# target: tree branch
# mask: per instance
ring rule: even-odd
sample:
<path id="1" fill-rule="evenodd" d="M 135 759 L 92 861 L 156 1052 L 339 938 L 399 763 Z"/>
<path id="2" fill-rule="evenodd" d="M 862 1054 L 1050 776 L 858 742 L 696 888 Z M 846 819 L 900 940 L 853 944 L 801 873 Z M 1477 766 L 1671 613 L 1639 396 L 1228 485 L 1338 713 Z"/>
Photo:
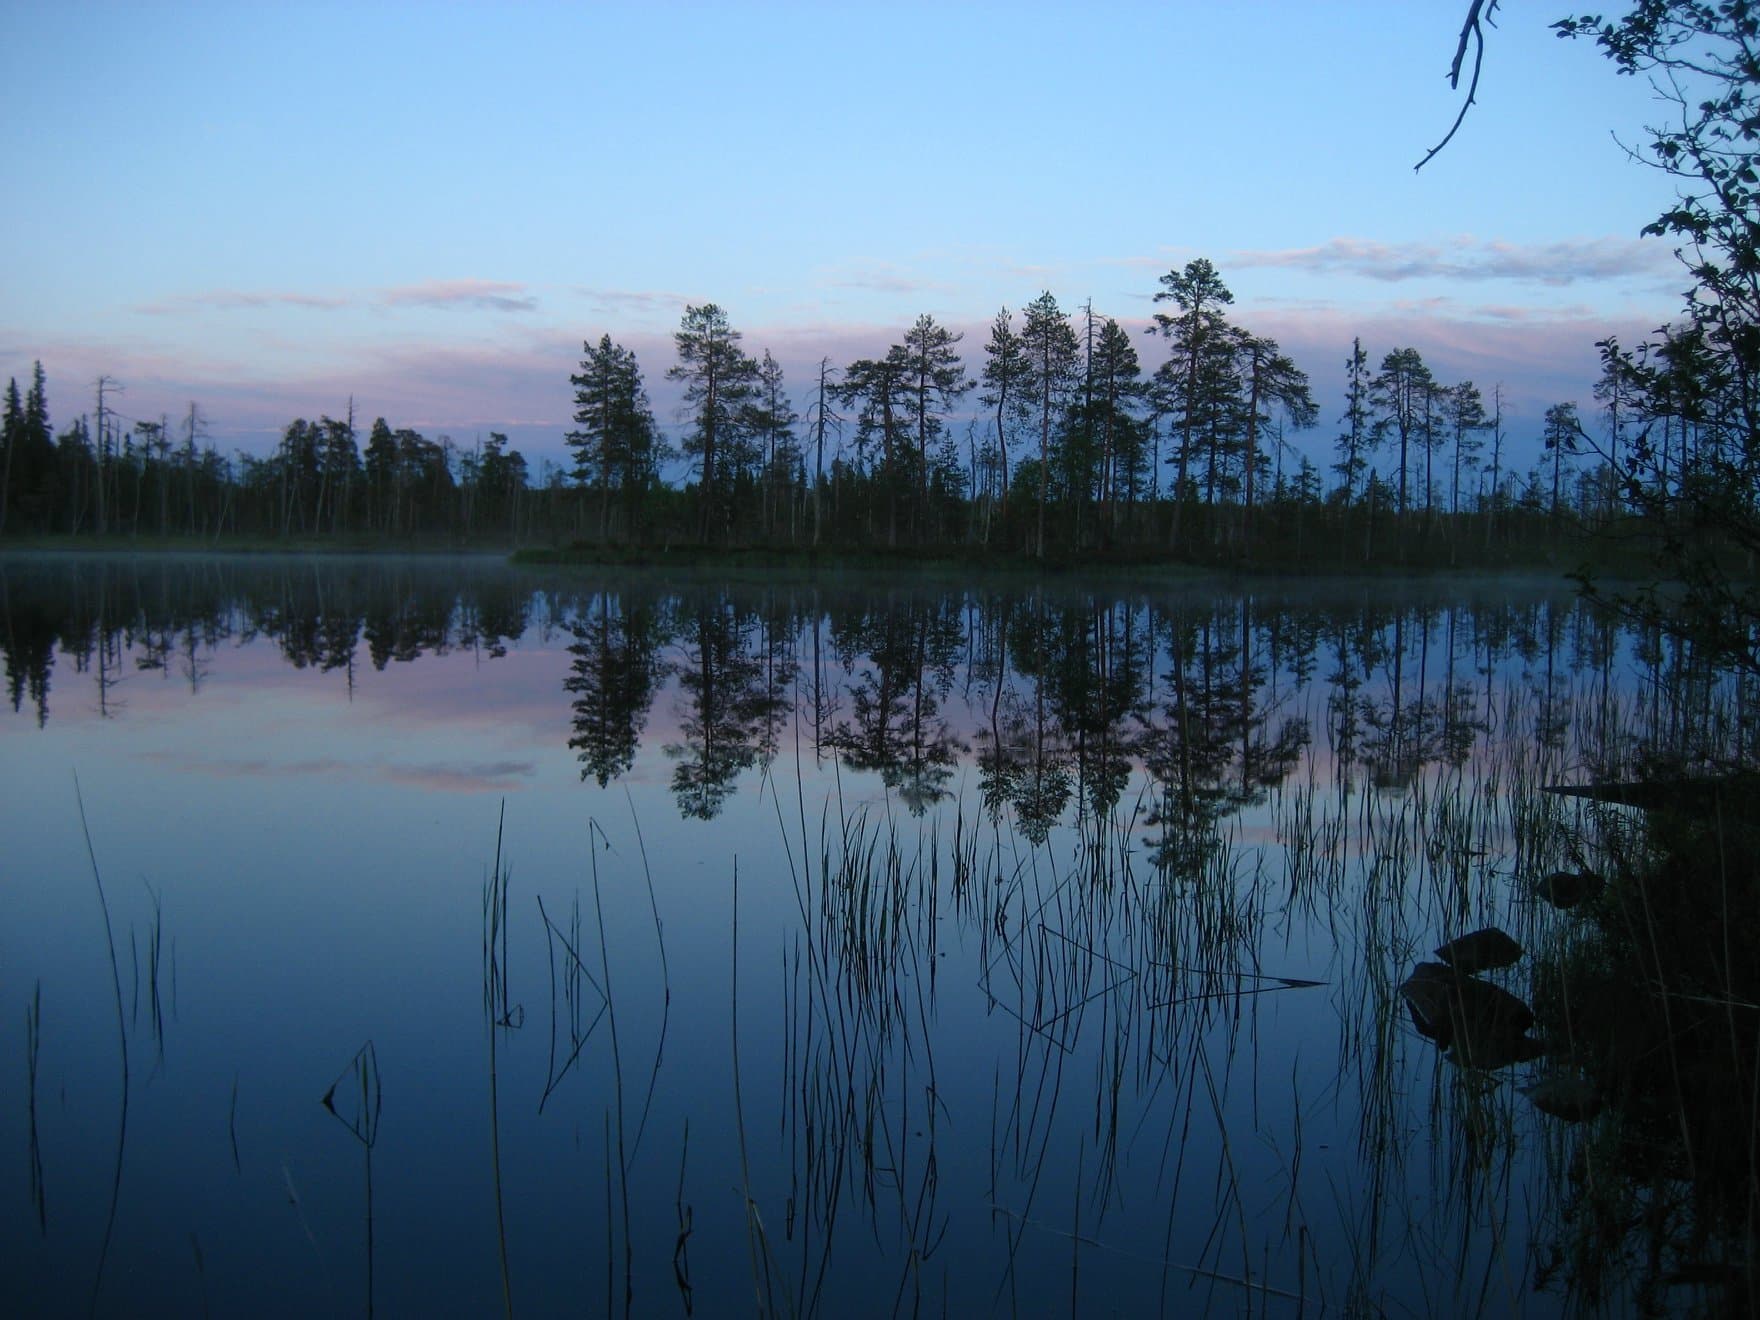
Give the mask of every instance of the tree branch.
<path id="1" fill-rule="evenodd" d="M 1491 21 L 1500 0 L 1471 0 L 1448 76 L 1452 88 L 1458 91 L 1461 72 L 1470 39 L 1474 44 L 1474 60 L 1468 92 L 1457 116 L 1447 133 L 1414 167 L 1415 172 L 1420 170 L 1446 147 L 1458 131 L 1475 100 L 1482 64 L 1484 49 L 1482 23 Z"/>

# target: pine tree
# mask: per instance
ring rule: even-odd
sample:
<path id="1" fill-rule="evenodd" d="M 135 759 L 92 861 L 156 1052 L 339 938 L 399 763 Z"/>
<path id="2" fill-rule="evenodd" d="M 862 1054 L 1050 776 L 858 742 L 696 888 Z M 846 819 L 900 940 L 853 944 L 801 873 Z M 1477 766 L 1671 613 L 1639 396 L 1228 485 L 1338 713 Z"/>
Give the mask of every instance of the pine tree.
<path id="1" fill-rule="evenodd" d="M 918 496 L 917 530 L 919 542 L 925 539 L 929 529 L 929 478 L 932 450 L 938 450 L 946 431 L 946 417 L 957 400 L 973 387 L 955 347 L 963 337 L 936 323 L 932 316 L 925 314 L 918 318 L 899 346 L 903 362 L 914 446 Z"/>
<path id="2" fill-rule="evenodd" d="M 831 406 L 835 392 L 830 378 L 832 369 L 828 358 L 821 358 L 816 399 L 809 407 L 809 421 L 813 431 L 815 452 L 812 485 L 813 531 L 813 545 L 819 545 L 822 533 L 822 504 L 825 481 L 824 458 L 826 429 L 836 428 L 840 431 L 842 419 L 836 415 Z"/>
<path id="3" fill-rule="evenodd" d="M 1276 341 L 1238 330 L 1233 334 L 1239 374 L 1244 384 L 1245 410 L 1243 469 L 1243 539 L 1250 547 L 1255 473 L 1261 462 L 1258 440 L 1260 426 L 1269 421 L 1278 410 L 1299 430 L 1313 426 L 1318 412 L 1311 395 L 1308 378 L 1281 350 Z"/>
<path id="4" fill-rule="evenodd" d="M 1543 450 L 1552 457 L 1552 468 L 1549 516 L 1555 524 L 1561 516 L 1561 482 L 1564 457 L 1576 453 L 1576 439 L 1581 430 L 1577 414 L 1577 406 L 1573 401 L 1551 405 L 1545 414 L 1543 426 Z"/>
<path id="5" fill-rule="evenodd" d="M 714 304 L 687 307 L 675 338 L 679 362 L 667 372 L 668 379 L 685 382 L 685 400 L 695 411 L 692 428 L 685 441 L 685 452 L 700 459 L 700 537 L 705 544 L 711 540 L 711 528 L 726 528 L 732 515 L 722 507 L 724 478 L 718 466 L 722 448 L 733 448 L 741 437 L 746 417 L 745 407 L 755 392 L 758 364 L 739 349 L 741 335 L 731 327 L 724 311 Z"/>
<path id="6" fill-rule="evenodd" d="M 1398 442 L 1398 464 L 1397 507 L 1402 519 L 1408 508 L 1408 477 L 1410 444 L 1415 440 L 1422 440 L 1426 408 L 1434 381 L 1416 348 L 1391 350 L 1384 358 L 1380 370 L 1370 383 L 1371 399 L 1375 414 L 1373 433 L 1378 445 L 1393 437 Z"/>
<path id="7" fill-rule="evenodd" d="M 761 520 L 766 536 L 773 536 L 776 508 L 793 483 L 793 473 L 799 457 L 793 427 L 801 418 L 794 411 L 785 389 L 782 369 L 767 347 L 757 369 L 754 401 L 748 413 L 748 428 L 761 448 Z"/>
<path id="8" fill-rule="evenodd" d="M 1214 482 L 1219 415 L 1216 364 L 1226 353 L 1224 308 L 1234 299 L 1210 261 L 1200 258 L 1159 278 L 1163 288 L 1153 296 L 1156 303 L 1172 302 L 1178 310 L 1176 314 L 1156 312 L 1154 331 L 1170 341 L 1170 357 L 1155 373 L 1159 407 L 1171 417 L 1179 441 L 1171 461 L 1176 467 L 1175 500 L 1183 503 L 1200 433 L 1208 430 L 1212 455 L 1210 482 Z M 1175 504 L 1173 535 L 1177 541 L 1180 513 Z"/>
<path id="9" fill-rule="evenodd" d="M 909 403 L 907 391 L 908 366 L 901 348 L 896 346 L 880 359 L 861 359 L 847 366 L 835 393 L 844 406 L 856 408 L 858 458 L 871 467 L 870 456 L 877 439 L 882 454 L 875 478 L 885 497 L 887 509 L 887 546 L 897 545 L 899 488 L 906 483 L 904 456 Z"/>
<path id="10" fill-rule="evenodd" d="M 1050 442 L 1053 419 L 1061 414 L 1075 380 L 1078 357 L 1077 337 L 1053 295 L 1047 290 L 1026 307 L 1020 336 L 1026 368 L 1025 389 L 1040 435 L 1039 497 L 1036 552 L 1041 559 L 1045 556 L 1046 507 L 1050 482 Z"/>
<path id="11" fill-rule="evenodd" d="M 1475 435 L 1489 425 L 1481 393 L 1473 381 L 1463 381 L 1448 389 L 1446 397 L 1447 425 L 1453 441 L 1453 464 L 1450 505 L 1451 514 L 1458 514 L 1462 467 L 1469 470 L 1477 464 L 1476 455 L 1483 443 Z"/>
<path id="12" fill-rule="evenodd" d="M 1621 349 L 1616 338 L 1612 336 L 1596 344 L 1602 366 L 1602 374 L 1593 387 L 1593 397 L 1604 405 L 1603 412 L 1608 426 L 1605 459 L 1617 479 L 1623 477 L 1630 482 L 1630 466 L 1627 455 L 1626 428 L 1638 420 L 1637 406 L 1641 397 L 1642 377 L 1631 353 Z M 1610 506 L 1606 511 L 1610 516 L 1613 510 Z"/>
<path id="13" fill-rule="evenodd" d="M 1000 465 L 1001 503 L 1006 514 L 1009 477 L 1007 433 L 1009 420 L 1019 412 L 1020 398 L 1026 375 L 1026 365 L 1021 338 L 1013 331 L 1011 314 L 1005 306 L 998 313 L 992 325 L 991 336 L 985 347 L 986 359 L 981 378 L 984 389 L 979 401 L 993 410 L 995 436 Z"/>

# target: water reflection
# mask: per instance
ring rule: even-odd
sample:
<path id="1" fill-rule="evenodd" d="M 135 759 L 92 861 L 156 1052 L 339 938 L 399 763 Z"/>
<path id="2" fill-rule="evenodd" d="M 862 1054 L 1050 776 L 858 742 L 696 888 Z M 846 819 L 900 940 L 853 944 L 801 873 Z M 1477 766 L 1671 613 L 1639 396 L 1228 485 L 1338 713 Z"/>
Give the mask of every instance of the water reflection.
<path id="1" fill-rule="evenodd" d="M 1542 793 L 1562 780 L 1611 780 L 1645 757 L 1692 769 L 1752 748 L 1753 692 L 1667 639 L 1627 634 L 1563 593 L 1531 588 L 1210 591 L 782 582 L 738 585 L 523 575 L 475 562 L 39 558 L 0 559 L 0 645 L 12 714 L 4 748 L 14 796 L 59 731 L 119 749 L 174 686 L 186 721 L 279 673 L 343 705 L 445 672 L 448 684 L 394 712 L 361 709 L 362 740 L 486 737 L 473 763 L 524 765 L 507 798 L 512 866 L 483 876 L 445 853 L 475 832 L 487 867 L 495 819 L 437 820 L 433 792 L 354 786 L 389 838 L 370 858 L 309 862 L 314 822 L 345 830 L 278 781 L 226 800 L 262 809 L 255 853 L 222 853 L 207 902 L 239 904 L 209 930 L 159 866 L 130 920 L 155 1068 L 130 1156 L 224 1178 L 267 1168 L 275 1187 L 233 1189 L 280 1274 L 308 1281 L 284 1305 L 323 1310 L 310 1250 L 371 1252 L 347 1287 L 392 1309 L 580 1306 L 725 1309 L 755 1294 L 771 1311 L 1116 1309 L 1395 1310 L 1441 1313 L 1743 1306 L 1745 1122 L 1751 1129 L 1754 989 L 1722 935 L 1750 930 L 1750 905 L 1727 893 L 1661 904 L 1634 880 L 1660 829 L 1630 807 Z M 28 1059 L 19 1232 L 50 1245 L 14 1250 L 41 1310 L 66 1306 L 53 1277 L 91 1278 L 60 1219 L 92 1196 L 68 1114 L 48 1102 L 70 1073 L 98 1087 L 57 1016 L 81 991 L 37 945 L 14 935 L 3 952 L 44 989 L 0 1042 Z M 360 1238 L 360 1153 L 300 1145 L 298 1118 L 252 1119 L 251 1105 L 284 1090 L 311 1102 L 350 1056 L 374 1124 L 345 1119 L 368 1160 L 374 1219 Z M 196 1022 L 166 1050 L 154 970 L 178 938 L 210 962 L 245 943 L 252 965 L 182 1002 Z M 254 978 L 283 963 L 305 970 L 289 1022 L 245 1051 L 223 1006 L 274 1003 Z M 203 1227 L 201 1285 L 242 1306 L 251 1289 L 223 1271 L 257 1249 Z M 183 1287 L 172 1264 L 153 1265 L 130 1167 L 117 1232 L 128 1269 Z M 412 1242 L 438 1235 L 461 1261 L 458 1289 L 424 1285 Z M 484 1022 L 457 998 L 480 938 L 496 1005 Z M 244 1122 L 154 1126 L 156 1098 L 226 1114 L 228 1091 Z M 206 1182 L 184 1202 L 165 1189 L 197 1174 L 156 1172 L 168 1222 L 224 1199 Z M 58 872 L 31 917 L 78 927 Z M 1686 965 L 1699 989 L 1647 1010 Z M 313 1011 L 310 964 L 339 987 Z M 280 852 L 299 868 L 265 881 L 256 870 Z M 458 1209 L 410 1187 L 457 1186 Z M 494 1185 L 476 1184 L 494 1138 Z M 283 1222 L 294 1185 L 305 1224 Z M 286 1077 L 283 1056 L 322 1061 Z"/>
<path id="2" fill-rule="evenodd" d="M 682 653 L 673 666 L 679 695 L 675 705 L 680 741 L 665 744 L 666 755 L 673 760 L 672 789 L 681 815 L 706 820 L 717 816 L 741 771 L 774 757 L 787 687 L 793 666 L 787 655 L 787 643 L 773 616 L 727 595 L 711 593 L 679 606 L 668 641 Z"/>
<path id="3" fill-rule="evenodd" d="M 659 659 L 662 632 L 656 604 L 629 593 L 602 593 L 584 618 L 578 618 L 570 628 L 576 641 L 568 648 L 572 661 L 565 687 L 572 697 L 572 734 L 568 744 L 579 756 L 582 780 L 591 779 L 603 788 L 627 772 L 632 766 L 650 706 L 665 673 Z"/>
<path id="4" fill-rule="evenodd" d="M 462 649 L 493 662 L 537 628 L 569 634 L 569 743 L 587 780 L 604 788 L 629 772 L 657 705 L 666 711 L 674 797 L 683 816 L 714 819 L 744 774 L 776 758 L 785 727 L 799 714 L 807 753 L 876 774 L 914 816 L 948 797 L 960 765 L 970 763 L 991 818 L 1006 812 L 1035 844 L 1062 820 L 1117 810 L 1137 770 L 1147 773 L 1152 850 L 1170 866 L 1191 867 L 1224 821 L 1260 803 L 1302 763 L 1315 735 L 1315 709 L 1292 704 L 1320 695 L 1331 773 L 1387 793 L 1405 790 L 1431 766 L 1461 767 L 1497 724 L 1495 675 L 1518 670 L 1537 711 L 1536 738 L 1549 750 L 1564 746 L 1580 706 L 1571 689 L 1586 675 L 1598 686 L 1589 711 L 1606 726 L 1613 713 L 1618 630 L 1567 597 L 1410 602 L 1365 595 L 1348 605 L 1261 596 L 1112 597 L 1034 589 L 1023 593 L 672 588 L 638 580 L 603 590 L 512 575 L 484 562 L 436 574 L 417 561 L 118 561 L 15 557 L 0 567 L 0 648 L 12 710 L 49 721 L 57 665 L 71 671 L 104 716 L 119 713 L 118 683 L 130 673 L 174 675 L 197 692 L 225 651 L 266 638 L 292 667 L 334 674 L 351 687 L 363 662 L 377 671 Z M 1705 688 L 1690 683 L 1691 656 L 1663 637 L 1631 638 L 1631 657 L 1651 673 L 1648 738 L 1691 760 L 1724 736 Z"/>

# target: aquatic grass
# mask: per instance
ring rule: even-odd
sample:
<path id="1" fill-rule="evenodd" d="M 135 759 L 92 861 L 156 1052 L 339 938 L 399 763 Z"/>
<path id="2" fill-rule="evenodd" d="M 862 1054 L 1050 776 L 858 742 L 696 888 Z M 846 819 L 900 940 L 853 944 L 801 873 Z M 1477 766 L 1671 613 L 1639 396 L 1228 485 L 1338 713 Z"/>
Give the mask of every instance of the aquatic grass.
<path id="1" fill-rule="evenodd" d="M 601 982 L 613 1059 L 615 1117 L 617 1150 L 617 1181 L 623 1232 L 623 1313 L 630 1314 L 634 1294 L 633 1261 L 634 1247 L 630 1232 L 629 1181 L 630 1157 L 626 1146 L 625 1089 L 617 1015 L 608 951 L 598 863 L 597 840 L 604 840 L 596 822 L 589 822 L 588 840 L 593 894 L 601 958 Z"/>
<path id="2" fill-rule="evenodd" d="M 487 1032 L 491 1171 L 494 1191 L 498 1255 L 504 1315 L 512 1317 L 512 1289 L 508 1254 L 500 1140 L 499 1076 L 497 1053 L 498 1033 L 519 1026 L 509 1005 L 507 938 L 510 871 L 501 863 L 506 804 L 504 798 L 499 807 L 494 861 L 482 889 L 482 993 Z"/>
<path id="3" fill-rule="evenodd" d="M 603 988 L 581 959 L 581 915 L 578 893 L 571 904 L 569 930 L 564 933 L 549 916 L 541 895 L 535 896 L 546 937 L 547 964 L 550 976 L 550 1011 L 549 1049 L 545 1082 L 538 1106 L 540 1114 L 579 1060 L 586 1045 L 608 1011 L 608 1001 Z M 583 1025 L 583 978 L 599 997 L 599 1007 L 592 1019 Z M 558 1022 L 566 1016 L 568 1051 L 561 1064 L 557 1064 Z M 557 1000 L 557 966 L 560 959 L 563 964 L 561 982 L 562 1006 L 559 1011 Z"/>
<path id="4" fill-rule="evenodd" d="M 95 1316 L 104 1271 L 112 1243 L 120 1195 L 130 1099 L 130 1083 L 127 1026 L 124 1014 L 116 947 L 109 907 L 90 834 L 77 773 L 74 778 L 76 802 L 83 836 L 103 919 L 111 973 L 117 1024 L 120 1071 L 120 1096 L 116 1151 L 109 1204 L 88 1309 Z"/>
<path id="5" fill-rule="evenodd" d="M 768 1314 L 775 1310 L 774 1291 L 780 1277 L 759 1205 L 753 1194 L 741 1082 L 739 1036 L 739 871 L 737 857 L 733 863 L 732 885 L 731 980 L 730 1001 L 731 1053 L 735 1130 L 739 1154 L 746 1237 L 755 1301 L 760 1314 Z M 789 1298 L 787 1312 L 795 1314 L 793 1302 Z"/>
<path id="6" fill-rule="evenodd" d="M 1550 957 L 1567 952 L 1601 910 L 1556 914 L 1525 891 L 1531 867 L 1581 856 L 1609 871 L 1598 812 L 1545 800 L 1548 776 L 1579 773 L 1600 748 L 1649 736 L 1596 686 L 1522 681 L 1502 659 L 1482 680 L 1432 620 L 1408 614 L 1399 646 L 1390 614 L 1364 695 L 1379 702 L 1402 664 L 1397 746 L 1353 760 L 1312 699 L 1316 745 L 1286 780 L 1224 804 L 1215 819 L 1179 827 L 1183 791 L 1131 748 L 1130 782 L 1109 807 L 1086 796 L 1088 777 L 1050 827 L 973 775 L 919 819 L 882 771 L 830 766 L 836 785 L 815 813 L 812 787 L 763 771 L 799 913 L 776 948 L 759 937 L 756 865 L 741 846 L 735 1055 L 744 1071 L 739 1123 L 750 1154 L 742 1182 L 754 1294 L 773 1310 L 840 1311 L 857 1295 L 874 1305 L 980 1307 L 988 1291 L 1019 1308 L 1149 1297 L 1162 1270 L 1167 1309 L 1210 1301 L 1217 1309 L 1499 1312 L 1524 1300 L 1522 1232 L 1566 1206 L 1546 1178 L 1570 1175 L 1572 1143 L 1600 1140 L 1612 1117 L 1572 1133 L 1531 1113 L 1518 1085 L 1536 1072 L 1474 1069 L 1409 1030 L 1397 985 L 1444 938 L 1485 923 L 1513 932 L 1529 955 L 1492 979 L 1540 1005 Z M 508 947 L 529 933 L 503 894 L 485 905 L 485 1022 L 504 1056 L 492 1122 L 513 1122 L 529 1091 L 554 1142 L 567 1140 L 566 1078 L 585 1070 L 620 1089 L 621 1111 L 596 1081 L 590 1095 L 604 1102 L 605 1301 L 659 1283 L 685 1307 L 723 1305 L 742 1282 L 723 1251 L 739 1227 L 726 1213 L 696 1216 L 686 1177 L 703 1178 L 702 1129 L 657 1122 L 675 1077 L 660 1080 L 671 994 L 661 918 L 670 896 L 647 879 L 660 958 L 621 936 L 642 921 L 630 850 L 592 833 L 601 968 L 584 963 L 582 903 L 536 899 L 550 983 L 550 1054 L 543 1076 L 499 1035 L 522 1019 L 506 975 Z M 1723 975 L 1675 992 L 1677 1025 L 1704 1007 L 1731 1049 L 1754 999 Z M 1630 912 L 1651 951 L 1668 949 L 1668 887 L 1651 880 Z M 616 979 L 619 1043 L 585 1067 L 607 1008 L 593 1002 L 601 971 Z M 1639 1273 L 1609 1262 L 1601 1304 L 1613 1311 L 1634 1303 Z M 152 938 L 136 952 L 139 1016 L 152 1018 Z M 1667 746 L 1709 706 L 1662 701 Z M 515 1220 L 540 1176 L 509 1167 L 506 1209 Z M 1076 754 L 1077 714 L 1047 719 L 1047 744 Z M 1624 1192 L 1606 1197 L 1605 1228 L 1650 1203 Z M 1586 1001 L 1572 983 L 1555 990 L 1573 1036 Z M 805 711 L 796 728 L 796 763 L 819 755 Z M 661 1038 L 638 1111 L 648 1033 L 658 1018 Z M 1715 910 L 1740 915 L 1734 869 Z M 753 1071 L 774 1043 L 781 1064 L 772 1078 Z M 630 996 L 657 979 L 652 1017 Z M 237 1172 L 237 1078 L 228 1128 Z M 584 1273 L 596 1275 L 597 1232 L 589 1232 Z M 1597 702 L 1592 734 L 1578 717 Z M 670 1244 L 674 1282 L 660 1279 Z"/>
<path id="7" fill-rule="evenodd" d="M 143 880 L 151 902 L 152 918 L 147 933 L 147 984 L 148 1016 L 150 1035 L 155 1047 L 158 1067 L 163 1067 L 165 1048 L 165 1019 L 161 990 L 161 971 L 166 962 L 163 929 L 163 914 L 161 894 Z M 132 926 L 130 936 L 131 949 L 135 946 Z"/>
<path id="8" fill-rule="evenodd" d="M 694 1230 L 694 1208 L 684 1198 L 685 1178 L 689 1149 L 689 1118 L 684 1123 L 680 1152 L 679 1173 L 674 1203 L 678 1226 L 672 1257 L 672 1264 L 675 1284 L 679 1292 L 682 1306 L 687 1317 L 694 1315 L 694 1288 L 690 1281 L 688 1244 Z"/>
<path id="9" fill-rule="evenodd" d="M 304 1207 L 287 1164 L 283 1163 L 281 1167 L 288 1203 L 294 1210 L 296 1218 L 319 1266 L 319 1272 L 334 1309 L 337 1305 L 334 1287 L 330 1277 L 327 1262 L 305 1213 Z"/>
<path id="10" fill-rule="evenodd" d="M 41 1152 L 41 1144 L 38 1117 L 38 1078 L 41 1043 L 41 978 L 35 982 L 32 998 L 26 1009 L 27 1108 L 29 1131 L 28 1154 L 31 1203 L 38 1222 L 40 1235 L 47 1236 L 46 1187 Z"/>
<path id="11" fill-rule="evenodd" d="M 370 1039 L 356 1053 L 320 1099 L 323 1107 L 344 1126 L 363 1148 L 365 1197 L 366 1312 L 370 1318 L 375 1312 L 374 1266 L 375 1262 L 373 1151 L 378 1134 L 383 1102 L 382 1085 L 374 1044 Z M 338 1100 L 338 1089 L 349 1083 Z"/>
<path id="12" fill-rule="evenodd" d="M 228 1121 L 227 1125 L 228 1137 L 235 1173 L 242 1174 L 242 1170 L 237 1133 L 237 1123 L 239 1079 L 236 1071 L 232 1083 L 228 1109 Z"/>

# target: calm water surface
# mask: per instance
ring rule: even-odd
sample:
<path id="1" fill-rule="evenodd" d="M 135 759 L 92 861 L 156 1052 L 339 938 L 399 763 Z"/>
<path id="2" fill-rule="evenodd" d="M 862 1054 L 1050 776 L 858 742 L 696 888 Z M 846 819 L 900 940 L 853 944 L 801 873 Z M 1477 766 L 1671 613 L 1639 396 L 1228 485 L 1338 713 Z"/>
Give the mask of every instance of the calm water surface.
<path id="1" fill-rule="evenodd" d="M 16 1314 L 628 1313 L 1533 1314 L 1631 1307 L 1642 1259 L 1585 1277 L 1572 1237 L 1573 1164 L 1595 1129 L 1542 1115 L 1521 1092 L 1556 1059 L 1464 1059 L 1419 1034 L 1396 988 L 1444 939 L 1495 924 L 1524 944 L 1521 961 L 1486 976 L 1525 1000 L 1577 919 L 1531 900 L 1531 877 L 1582 862 L 1583 809 L 1538 788 L 1596 777 L 1649 747 L 1687 754 L 1732 736 L 1747 693 L 1672 681 L 1683 658 L 1592 615 L 1564 589 L 1530 582 L 1120 588 L 821 580 L 722 585 L 629 574 L 546 578 L 481 561 L 8 557 L 0 560 L 0 635 L 9 701 L 0 714 L 0 1255 Z"/>

